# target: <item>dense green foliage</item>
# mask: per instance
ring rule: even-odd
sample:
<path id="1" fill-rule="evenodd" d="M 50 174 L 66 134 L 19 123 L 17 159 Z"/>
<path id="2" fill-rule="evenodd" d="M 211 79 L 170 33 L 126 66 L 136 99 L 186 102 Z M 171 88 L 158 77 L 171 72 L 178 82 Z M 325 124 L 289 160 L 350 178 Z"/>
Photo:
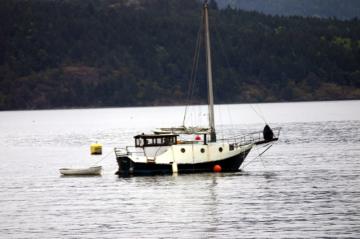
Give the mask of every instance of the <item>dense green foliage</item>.
<path id="1" fill-rule="evenodd" d="M 273 15 L 290 15 L 307 16 L 324 17 L 326 18 L 331 17 L 335 17 L 341 19 L 350 19 L 356 17 L 360 17 L 360 0 L 217 0 L 220 7 L 225 7 L 229 6 L 245 10 L 257 11 Z"/>
<path id="2" fill-rule="evenodd" d="M 200 19 L 200 4 L 194 0 L 148 0 L 144 1 L 104 0 L 70 0 L 66 1 L 22 0 L 0 0 L 0 110 L 46 108 L 182 104 L 186 101 L 195 45 Z M 342 21 L 295 17 L 272 17 L 252 12 L 230 9 L 218 10 L 214 7 L 211 11 L 214 82 L 216 103 L 305 100 L 360 99 L 360 20 Z M 204 102 L 206 85 L 202 55 L 193 102 Z"/>

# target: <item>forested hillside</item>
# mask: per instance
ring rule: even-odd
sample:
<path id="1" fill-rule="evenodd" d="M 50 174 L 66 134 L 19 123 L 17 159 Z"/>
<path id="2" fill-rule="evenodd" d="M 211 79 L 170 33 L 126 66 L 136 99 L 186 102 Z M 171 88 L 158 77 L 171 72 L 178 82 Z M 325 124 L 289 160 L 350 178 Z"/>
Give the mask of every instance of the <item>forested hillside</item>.
<path id="1" fill-rule="evenodd" d="M 0 110 L 17 109 L 156 105 L 182 104 L 186 102 L 196 40 L 200 22 L 200 3 L 195 0 L 131 0 L 0 0 Z M 356 19 L 345 21 L 295 17 L 278 17 L 232 9 L 217 10 L 214 5 L 210 12 L 211 17 L 215 99 L 216 103 L 315 100 L 360 99 L 360 22 Z M 198 78 L 192 101 L 196 103 L 205 102 L 204 58 L 202 54 Z"/>
<path id="2" fill-rule="evenodd" d="M 245 10 L 256 11 L 262 12 L 267 14 L 276 15 L 289 15 L 308 16 L 321 17 L 326 18 L 335 17 L 339 19 L 349 19 L 357 17 L 358 19 L 360 16 L 360 0 L 215 0 L 218 2 L 219 6 L 224 8 L 228 6 Z"/>

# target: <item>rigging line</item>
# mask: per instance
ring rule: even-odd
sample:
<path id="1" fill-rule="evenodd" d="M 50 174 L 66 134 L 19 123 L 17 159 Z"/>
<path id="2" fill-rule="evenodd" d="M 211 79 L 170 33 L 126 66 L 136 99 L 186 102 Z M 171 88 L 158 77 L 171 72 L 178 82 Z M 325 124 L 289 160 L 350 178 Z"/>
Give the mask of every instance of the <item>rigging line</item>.
<path id="1" fill-rule="evenodd" d="M 265 119 L 265 115 L 262 111 L 261 106 L 260 108 L 259 104 L 256 104 L 256 106 L 258 110 L 264 117 Z"/>
<path id="2" fill-rule="evenodd" d="M 274 145 L 272 144 L 268 146 L 259 156 L 261 156 Z"/>
<path id="3" fill-rule="evenodd" d="M 252 109 L 265 123 L 266 124 L 268 124 L 264 116 L 257 111 L 253 106 L 252 104 L 249 104 Z"/>
<path id="4" fill-rule="evenodd" d="M 155 157 L 156 159 L 156 157 L 158 153 L 161 148 L 161 146 L 159 146 L 155 153 L 154 159 Z"/>
<path id="5" fill-rule="evenodd" d="M 225 55 L 225 50 L 223 42 L 224 42 L 218 29 L 216 24 L 213 24 L 215 30 L 215 34 L 217 38 L 217 40 L 219 44 L 221 49 L 221 54 L 222 52 L 224 59 L 225 57 L 225 63 L 226 61 L 227 68 L 231 70 L 231 67 L 230 62 L 226 54 Z M 260 118 L 267 124 L 267 120 L 266 120 L 264 115 L 261 110 L 259 106 L 258 109 L 258 111 L 254 109 L 254 107 L 250 104 L 251 107 Z"/>
<path id="6" fill-rule="evenodd" d="M 105 159 L 110 155 L 111 152 L 112 154 L 112 151 L 111 151 L 99 160 L 92 165 L 96 165 Z"/>
<path id="7" fill-rule="evenodd" d="M 259 115 L 261 114 L 255 109 L 253 105 L 249 103 L 249 105 L 254 112 L 255 112 L 257 116 L 261 118 L 263 120 L 264 120 L 262 116 L 263 115 Z"/>
<path id="8" fill-rule="evenodd" d="M 229 120 L 230 120 L 230 130 L 234 129 L 235 128 L 233 122 L 231 113 L 230 108 L 228 104 L 226 104 L 226 108 Z"/>
<path id="9" fill-rule="evenodd" d="M 218 120 L 219 118 L 217 125 L 219 126 L 217 127 L 219 130 L 217 132 L 219 138 L 222 139 L 224 138 L 223 129 L 224 131 L 224 126 L 223 119 L 221 111 L 221 109 L 220 105 L 216 105 L 219 107 L 215 107 L 216 115 L 218 116 Z"/>
<path id="10" fill-rule="evenodd" d="M 260 104 L 256 104 L 257 109 L 259 112 L 263 117 L 266 123 L 267 123 L 265 116 L 265 115 L 262 111 L 260 106 L 258 105 Z"/>
<path id="11" fill-rule="evenodd" d="M 195 57 L 194 61 L 195 65 L 194 65 L 192 74 L 191 79 L 192 77 L 191 81 L 192 83 L 190 89 L 189 100 L 193 99 L 194 91 L 196 85 L 197 73 L 199 64 L 199 60 L 201 44 L 202 39 L 201 28 L 199 30 L 198 42 L 197 43 L 195 55 L 194 57 Z"/>
<path id="12" fill-rule="evenodd" d="M 272 144 L 268 146 L 262 153 L 258 154 L 255 158 L 251 159 L 248 163 L 244 165 L 241 169 L 243 169 L 249 165 L 250 164 L 254 162 L 257 158 L 261 158 L 262 155 L 269 149 L 274 145 Z"/>
<path id="13" fill-rule="evenodd" d="M 266 151 L 268 150 L 266 149 L 265 151 L 258 155 L 258 159 L 259 158 L 261 163 L 264 168 L 265 168 L 265 165 L 262 159 L 261 155 Z M 259 149 L 257 148 L 256 149 L 256 150 L 259 154 Z"/>
<path id="14" fill-rule="evenodd" d="M 200 50 L 201 45 L 202 25 L 201 23 L 203 18 L 204 13 L 202 11 L 202 16 L 200 19 L 200 26 L 198 31 L 197 36 L 196 44 L 194 53 L 193 62 L 188 89 L 187 96 L 187 102 L 185 108 L 184 116 L 183 121 L 183 126 L 185 126 L 185 122 L 188 108 L 191 100 L 193 96 L 194 88 L 196 80 L 197 71 L 198 67 Z"/>
<path id="15" fill-rule="evenodd" d="M 225 60 L 226 65 L 227 69 L 229 69 L 231 72 L 231 67 L 229 59 L 226 53 L 225 48 L 223 43 L 224 41 L 221 36 L 220 31 L 218 29 L 217 24 L 213 24 L 215 32 L 216 39 L 220 47 L 221 51 L 222 54 Z M 226 104 L 226 107 L 228 114 L 230 122 L 230 126 L 231 128 L 235 128 L 232 120 L 232 116 L 230 112 L 229 106 L 230 105 Z"/>
<path id="16" fill-rule="evenodd" d="M 193 79 L 194 77 L 193 84 L 193 85 L 191 89 L 191 93 L 190 97 L 191 101 L 194 97 L 194 94 L 195 90 L 198 90 L 199 85 L 198 85 L 196 80 L 197 80 L 199 64 L 200 54 L 201 48 L 203 41 L 203 34 L 204 28 L 202 23 L 204 19 L 205 15 L 204 17 L 205 12 L 203 10 L 202 15 L 199 31 L 199 38 L 197 52 L 195 69 Z M 202 119 L 202 107 L 203 106 L 199 105 L 194 109 L 194 114 L 193 123 L 199 125 L 201 125 Z"/>

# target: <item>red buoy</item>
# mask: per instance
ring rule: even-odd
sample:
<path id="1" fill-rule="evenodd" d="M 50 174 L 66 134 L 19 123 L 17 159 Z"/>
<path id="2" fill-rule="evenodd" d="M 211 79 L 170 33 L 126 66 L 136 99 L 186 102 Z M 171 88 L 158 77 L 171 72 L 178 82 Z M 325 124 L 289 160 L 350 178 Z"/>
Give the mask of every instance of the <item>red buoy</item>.
<path id="1" fill-rule="evenodd" d="M 196 141 L 200 141 L 201 139 L 202 138 L 198 135 L 196 135 L 195 139 Z"/>
<path id="2" fill-rule="evenodd" d="M 217 173 L 222 171 L 222 169 L 220 165 L 214 165 L 213 170 L 214 172 L 218 172 Z"/>

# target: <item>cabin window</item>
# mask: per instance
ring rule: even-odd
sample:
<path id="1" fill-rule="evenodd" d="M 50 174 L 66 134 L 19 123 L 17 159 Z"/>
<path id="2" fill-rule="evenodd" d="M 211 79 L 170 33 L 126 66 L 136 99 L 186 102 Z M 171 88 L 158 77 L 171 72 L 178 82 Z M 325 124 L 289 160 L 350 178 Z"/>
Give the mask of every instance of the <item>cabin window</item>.
<path id="1" fill-rule="evenodd" d="M 229 145 L 229 150 L 232 151 L 234 150 L 234 145 L 232 144 Z"/>
<path id="2" fill-rule="evenodd" d="M 142 139 L 138 139 L 137 141 L 137 145 L 142 146 L 144 146 L 144 140 Z"/>
<path id="3" fill-rule="evenodd" d="M 185 153 L 185 148 L 181 148 L 181 152 L 184 153 Z"/>
<path id="4" fill-rule="evenodd" d="M 205 151 L 204 147 L 203 149 L 202 147 L 200 151 L 202 152 L 200 153 L 202 153 L 206 152 Z"/>
<path id="5" fill-rule="evenodd" d="M 138 135 L 134 137 L 135 139 L 135 146 L 138 147 L 151 147 L 166 146 L 170 146 L 174 144 L 176 144 L 178 135 L 147 135 L 141 134 L 143 135 Z"/>
<path id="6" fill-rule="evenodd" d="M 223 152 L 223 148 L 221 147 L 219 147 L 219 152 Z"/>

